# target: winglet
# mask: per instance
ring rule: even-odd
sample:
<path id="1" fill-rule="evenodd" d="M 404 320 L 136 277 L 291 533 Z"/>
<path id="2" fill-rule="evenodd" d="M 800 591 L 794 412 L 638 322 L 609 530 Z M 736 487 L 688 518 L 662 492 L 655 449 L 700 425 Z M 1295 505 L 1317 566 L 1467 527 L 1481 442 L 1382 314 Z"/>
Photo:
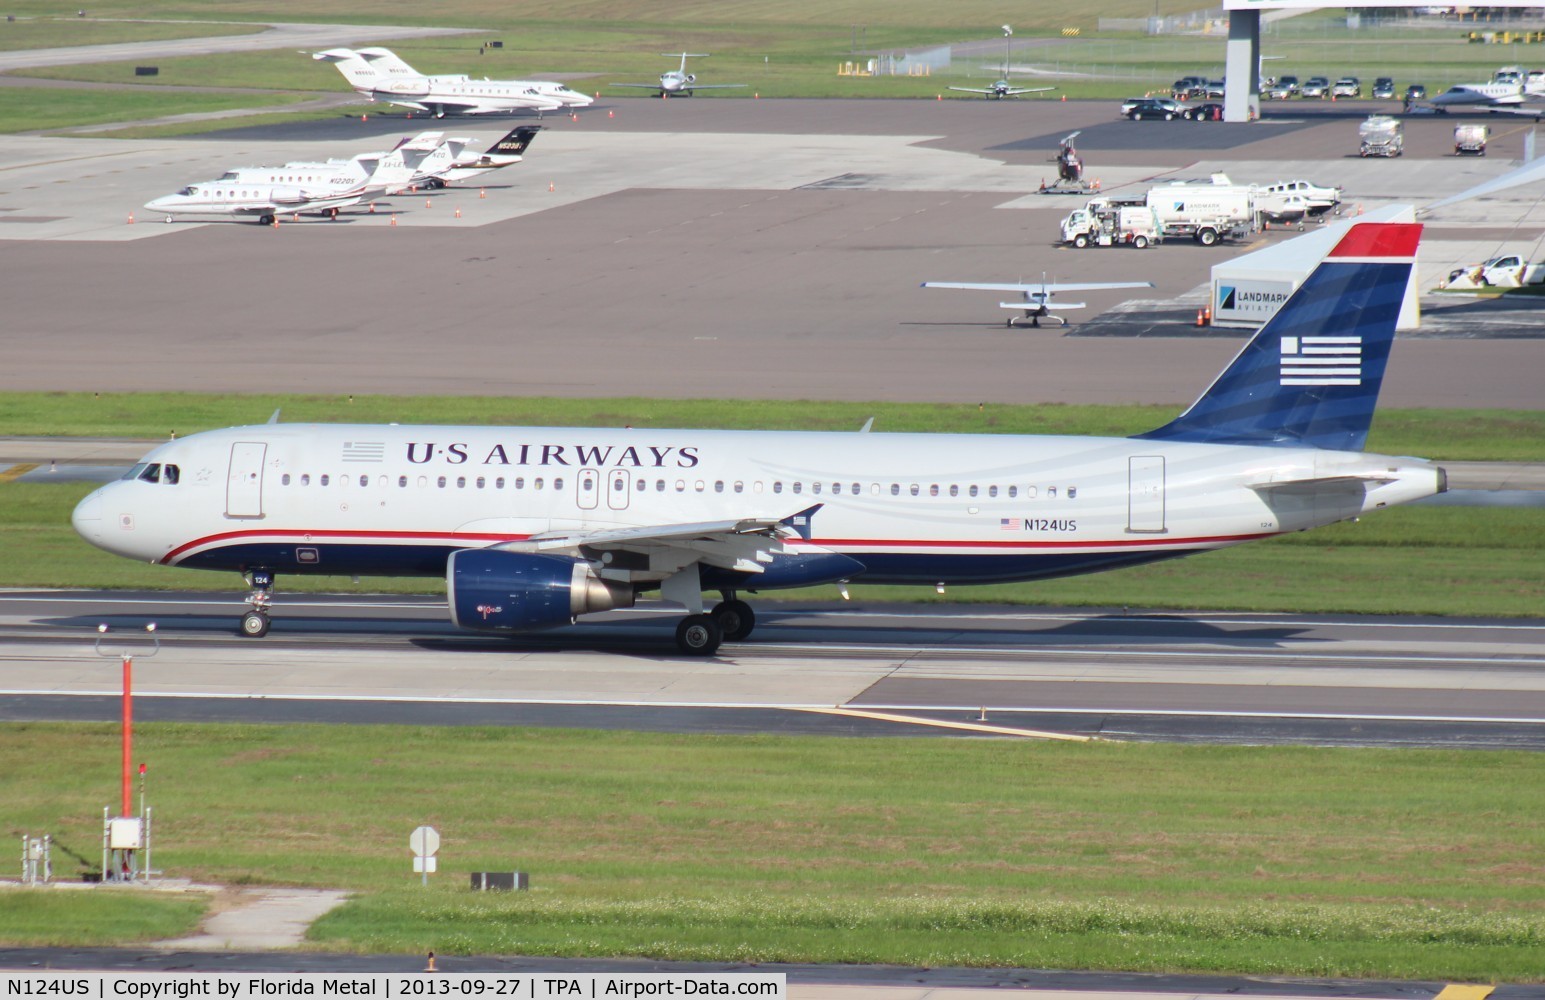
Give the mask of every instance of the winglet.
<path id="1" fill-rule="evenodd" d="M 793 529 L 804 541 L 810 541 L 812 536 L 812 529 L 811 522 L 815 513 L 825 505 L 819 503 L 782 519 L 779 523 L 784 526 Z"/>
<path id="2" fill-rule="evenodd" d="M 872 429 L 875 418 L 872 416 L 868 418 L 860 429 L 859 433 L 869 433 Z"/>
<path id="3" fill-rule="evenodd" d="M 267 421 L 267 424 L 273 425 L 279 423 L 281 410 L 280 408 L 276 408 Z"/>

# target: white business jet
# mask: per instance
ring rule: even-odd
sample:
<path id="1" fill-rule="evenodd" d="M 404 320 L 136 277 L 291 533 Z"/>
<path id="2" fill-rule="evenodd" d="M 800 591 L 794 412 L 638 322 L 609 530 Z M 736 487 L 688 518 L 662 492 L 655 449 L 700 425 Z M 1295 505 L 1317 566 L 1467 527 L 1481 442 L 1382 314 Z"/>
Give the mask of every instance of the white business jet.
<path id="1" fill-rule="evenodd" d="M 211 180 L 188 185 L 176 193 L 153 199 L 144 207 L 168 215 L 167 221 L 178 214 L 243 216 L 254 218 L 262 225 L 270 225 L 283 213 L 327 215 L 336 220 L 339 209 L 357 204 L 367 195 L 363 187 L 346 191 L 319 193 L 309 192 L 298 186 L 273 183 L 256 183 L 228 180 Z"/>
<path id="2" fill-rule="evenodd" d="M 1060 313 L 1065 310 L 1085 308 L 1088 303 L 1054 300 L 1055 293 L 1063 292 L 1142 288 L 1153 288 L 1152 282 L 1087 283 L 1042 283 L 923 282 L 920 287 L 983 291 L 1018 292 L 1022 300 L 999 302 L 1000 308 L 1022 312 L 1022 316 L 1009 316 L 1005 325 L 1011 328 L 1028 319 L 1031 327 L 1039 327 L 1042 318 L 1055 320 L 1062 326 L 1066 326 L 1067 320 Z"/>
<path id="3" fill-rule="evenodd" d="M 354 50 L 381 72 L 394 79 L 421 78 L 437 82 L 471 81 L 468 75 L 443 75 L 423 74 L 416 70 L 390 50 L 378 46 Z M 594 102 L 594 98 L 554 81 L 540 80 L 510 80 L 497 82 L 528 88 L 538 94 L 558 101 L 562 107 L 575 108 L 590 107 Z"/>
<path id="4" fill-rule="evenodd" d="M 1024 94 L 1045 92 L 1057 89 L 1051 86 L 1039 87 L 1015 87 L 1009 81 L 1010 58 L 1012 53 L 1011 43 L 1006 53 L 1002 69 L 1002 77 L 986 88 L 955 86 L 947 87 L 953 91 L 967 92 L 980 94 L 989 99 L 999 100 Z M 1013 31 L 1009 25 L 1003 25 L 1001 29 L 1006 37 L 1012 37 Z"/>
<path id="5" fill-rule="evenodd" d="M 323 162 L 294 161 L 277 167 L 241 167 L 226 171 L 216 182 L 234 182 L 291 186 L 300 188 L 306 194 L 319 197 L 338 192 L 359 192 L 363 198 L 397 193 L 408 188 L 412 182 L 420 155 L 399 148 L 388 152 L 365 153 L 348 160 L 334 159 Z"/>
<path id="6" fill-rule="evenodd" d="M 1526 74 L 1520 67 L 1510 66 L 1497 70 L 1488 83 L 1458 84 L 1428 100 L 1432 106 L 1445 110 L 1452 107 L 1475 107 L 1497 112 L 1539 116 L 1545 113 L 1545 107 L 1524 107 L 1545 97 L 1545 72 L 1531 71 Z"/>
<path id="7" fill-rule="evenodd" d="M 381 101 L 416 110 L 428 111 L 438 118 L 451 114 L 487 114 L 526 110 L 545 111 L 558 110 L 566 105 L 558 98 L 540 93 L 526 81 L 479 81 L 464 77 L 439 78 L 391 74 L 383 70 L 357 51 L 349 49 L 333 49 L 312 54 L 314 59 L 333 63 L 356 90 L 374 101 Z"/>
<path id="8" fill-rule="evenodd" d="M 1362 453 L 1419 242 L 1420 224 L 1355 224 L 1199 399 L 1173 422 L 1133 437 L 1100 437 L 270 423 L 198 433 L 155 447 L 121 479 L 87 495 L 72 514 L 75 530 L 95 546 L 144 563 L 244 573 L 254 589 L 239 631 L 254 638 L 269 632 L 273 581 L 282 573 L 445 577 L 452 623 L 482 633 L 513 634 L 567 625 L 582 615 L 627 607 L 649 591 L 687 609 L 675 632 L 680 650 L 704 656 L 751 635 L 756 617 L 739 593 L 852 581 L 942 587 L 1047 578 L 1142 564 L 1330 524 L 1445 491 L 1445 471 L 1421 459 Z M 723 595 L 709 607 L 704 591 Z"/>
<path id="9" fill-rule="evenodd" d="M 611 86 L 656 90 L 661 98 L 676 95 L 692 96 L 694 90 L 713 89 L 730 89 L 745 88 L 748 84 L 698 84 L 696 75 L 686 71 L 687 58 L 705 58 L 710 54 L 681 52 L 679 69 L 663 72 L 655 84 L 639 83 L 616 83 Z M 678 53 L 661 53 L 665 57 L 675 58 Z"/>

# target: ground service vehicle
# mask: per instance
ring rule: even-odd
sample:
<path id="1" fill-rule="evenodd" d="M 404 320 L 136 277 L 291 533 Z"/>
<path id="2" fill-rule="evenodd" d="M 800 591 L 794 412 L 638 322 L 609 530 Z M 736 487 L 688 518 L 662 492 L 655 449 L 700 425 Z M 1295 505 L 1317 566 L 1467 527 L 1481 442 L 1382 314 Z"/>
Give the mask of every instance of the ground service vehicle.
<path id="1" fill-rule="evenodd" d="M 1360 156 L 1365 157 L 1397 157 L 1403 155 L 1403 123 L 1398 119 L 1385 115 L 1374 115 L 1365 120 L 1359 127 L 1360 141 Z"/>
<path id="2" fill-rule="evenodd" d="M 1488 259 L 1481 264 L 1453 270 L 1439 287 L 1445 290 L 1456 291 L 1534 287 L 1545 285 L 1545 264 L 1529 262 L 1521 255 L 1506 255 Z"/>
<path id="3" fill-rule="evenodd" d="M 1166 239 L 1188 236 L 1205 246 L 1212 246 L 1225 237 L 1243 235 L 1254 222 L 1253 191 L 1247 186 L 1235 185 L 1224 174 L 1215 174 L 1207 181 L 1179 182 L 1154 186 L 1144 197 L 1143 203 L 1154 211 L 1162 234 Z"/>
<path id="4" fill-rule="evenodd" d="M 1465 124 L 1454 127 L 1454 147 L 1456 155 L 1471 155 L 1486 156 L 1486 146 L 1489 136 L 1489 127 L 1482 124 Z"/>
<path id="5" fill-rule="evenodd" d="M 1126 204 L 1116 205 L 1104 199 L 1095 199 L 1083 208 L 1074 211 L 1061 222 L 1062 241 L 1076 247 L 1129 245 L 1139 250 L 1162 241 L 1162 232 L 1153 211 L 1146 206 Z"/>

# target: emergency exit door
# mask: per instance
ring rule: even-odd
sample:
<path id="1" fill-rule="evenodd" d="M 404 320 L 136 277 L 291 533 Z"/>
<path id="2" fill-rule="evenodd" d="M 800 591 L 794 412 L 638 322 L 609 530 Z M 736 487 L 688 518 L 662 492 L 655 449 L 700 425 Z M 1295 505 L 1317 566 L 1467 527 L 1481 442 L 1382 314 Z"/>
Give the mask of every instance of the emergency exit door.
<path id="1" fill-rule="evenodd" d="M 1129 511 L 1127 531 L 1134 533 L 1162 533 L 1166 531 L 1165 516 L 1165 461 L 1163 456 L 1130 456 L 1129 461 Z"/>
<path id="2" fill-rule="evenodd" d="M 266 444 L 255 442 L 236 442 L 232 446 L 227 488 L 227 500 L 226 517 L 259 518 L 263 516 L 262 503 L 262 488 L 263 470 L 266 453 Z"/>

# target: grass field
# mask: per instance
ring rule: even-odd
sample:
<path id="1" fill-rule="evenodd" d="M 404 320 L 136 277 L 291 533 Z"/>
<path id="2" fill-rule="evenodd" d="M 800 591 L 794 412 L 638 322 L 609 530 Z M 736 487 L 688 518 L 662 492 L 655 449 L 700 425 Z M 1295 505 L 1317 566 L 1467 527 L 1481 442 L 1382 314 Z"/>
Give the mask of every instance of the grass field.
<path id="1" fill-rule="evenodd" d="M 0 393 L 0 436 L 98 436 L 164 439 L 173 431 L 182 436 L 201 430 L 264 422 L 278 408 L 285 422 L 368 423 L 377 422 L 473 424 L 497 426 L 585 426 L 799 430 L 856 430 L 874 416 L 876 431 L 960 433 L 1058 434 L 1123 436 L 1152 429 L 1175 417 L 1179 408 L 1161 405 L 1002 405 L 753 400 L 577 399 L 533 397 L 413 396 L 49 392 L 45 393 Z M 1368 450 L 1393 455 L 1417 455 L 1436 460 L 1545 461 L 1545 411 L 1379 409 L 1370 435 Z"/>
<path id="2" fill-rule="evenodd" d="M 66 892 L 6 887 L 11 891 L 0 891 L 0 942 L 12 947 L 91 947 L 175 938 L 192 933 L 208 902 L 201 896 L 151 895 L 143 892 L 112 890 L 84 892 Z M 55 852 L 56 863 L 62 860 Z"/>
<path id="3" fill-rule="evenodd" d="M 311 939 L 322 948 L 446 953 L 623 954 L 725 960 L 848 961 L 1513 980 L 1545 978 L 1545 827 L 1545 755 L 1520 753 L 1239 748 L 953 740 L 711 737 L 492 728 L 152 725 L 137 730 L 157 819 L 157 864 L 173 876 L 228 883 L 273 883 L 353 888 L 370 894 L 317 923 Z M 47 831 L 89 857 L 114 780 L 116 732 L 111 725 L 12 724 L 0 730 L 9 826 Z M 422 892 L 407 866 L 406 834 L 422 822 L 441 830 L 441 874 Z M 529 870 L 534 891 L 491 899 L 465 892 L 466 870 Z"/>
<path id="4" fill-rule="evenodd" d="M 269 93 L 209 93 L 181 90 L 55 89 L 33 91 L 5 88 L 10 100 L 0 103 L 0 132 L 18 132 L 157 117 L 289 104 L 305 99 L 306 95 Z M 18 100 L 19 95 L 29 95 L 29 100 Z M 216 127 L 206 123 L 203 128 Z"/>
<path id="5" fill-rule="evenodd" d="M 195 23 L 163 23 L 100 20 L 96 18 L 62 17 L 35 17 L 0 23 L 0 51 L 9 51 L 199 37 L 252 34 L 264 29 L 258 25 Z"/>

